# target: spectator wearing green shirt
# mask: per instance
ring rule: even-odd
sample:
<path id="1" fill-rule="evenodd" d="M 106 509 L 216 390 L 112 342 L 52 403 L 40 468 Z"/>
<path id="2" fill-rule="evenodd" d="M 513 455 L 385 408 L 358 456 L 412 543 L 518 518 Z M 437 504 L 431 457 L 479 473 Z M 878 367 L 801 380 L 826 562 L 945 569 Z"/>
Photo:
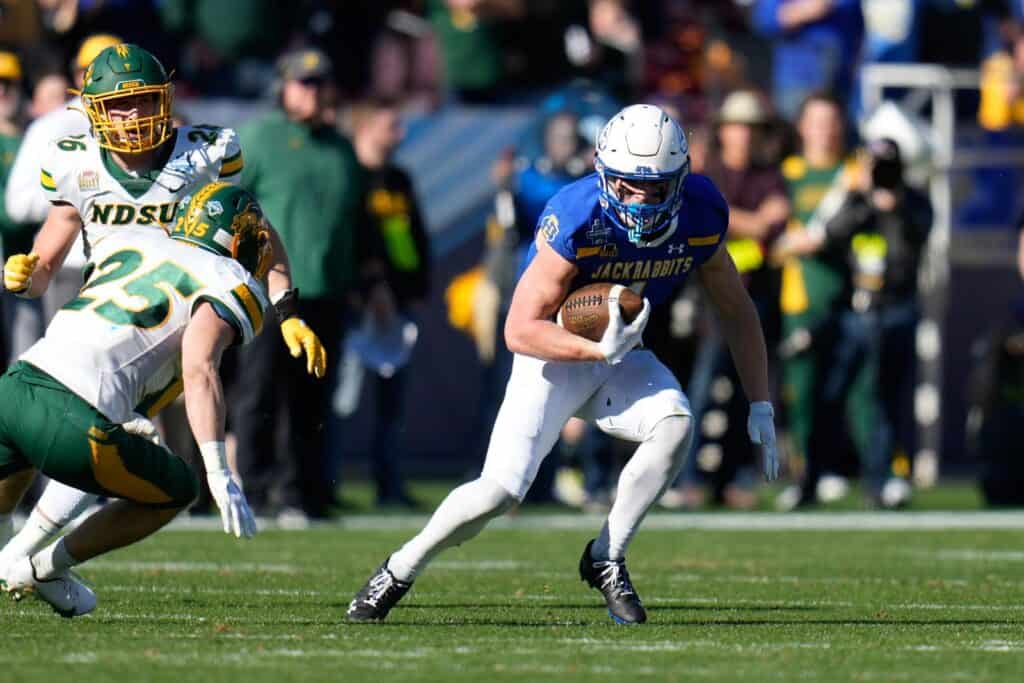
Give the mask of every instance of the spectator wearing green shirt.
<path id="1" fill-rule="evenodd" d="M 327 55 L 316 49 L 304 49 L 286 54 L 279 60 L 280 107 L 239 129 L 245 160 L 241 183 L 258 198 L 265 214 L 278 231 L 289 254 L 293 284 L 300 293 L 297 304 L 301 317 L 319 333 L 329 354 L 339 349 L 346 301 L 355 280 L 354 236 L 364 221 L 365 177 L 349 141 L 325 121 L 332 67 Z M 328 382 L 302 379 L 287 370 L 291 360 L 277 341 L 274 321 L 268 318 L 262 335 L 240 352 L 236 399 L 233 404 L 238 468 L 247 483 L 247 495 L 257 509 L 278 514 L 283 522 L 303 523 L 306 518 L 325 518 L 335 494 L 327 472 L 324 436 L 330 402 Z M 283 430 L 280 439 L 275 440 L 275 430 Z"/>

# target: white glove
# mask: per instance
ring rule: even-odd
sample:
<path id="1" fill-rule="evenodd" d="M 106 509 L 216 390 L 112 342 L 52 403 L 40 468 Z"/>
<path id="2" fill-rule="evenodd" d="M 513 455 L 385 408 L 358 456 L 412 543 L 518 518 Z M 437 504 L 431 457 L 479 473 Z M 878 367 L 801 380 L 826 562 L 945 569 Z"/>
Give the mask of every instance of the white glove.
<path id="1" fill-rule="evenodd" d="M 621 285 L 614 285 L 608 294 L 609 319 L 607 327 L 601 339 L 598 343 L 599 349 L 608 364 L 613 365 L 618 364 L 630 350 L 642 342 L 642 335 L 648 321 L 650 313 L 650 303 L 645 297 L 643 307 L 634 320 L 627 325 L 623 321 L 619 304 L 619 295 L 626 288 Z"/>
<path id="2" fill-rule="evenodd" d="M 771 481 L 778 477 L 780 466 L 776 444 L 773 407 L 771 403 L 766 401 L 751 402 L 748 423 L 748 434 L 752 443 L 762 445 L 764 460 L 764 471 L 766 480 Z"/>
<path id="3" fill-rule="evenodd" d="M 233 477 L 227 463 L 225 445 L 223 441 L 209 441 L 199 445 L 207 473 L 207 482 L 212 496 L 220 512 L 225 533 L 233 534 L 238 538 L 251 538 L 257 531 L 254 517 L 240 485 Z"/>
<path id="4" fill-rule="evenodd" d="M 165 449 L 170 450 L 162 438 L 154 423 L 150 419 L 143 415 L 138 413 L 133 413 L 134 417 L 120 426 L 128 433 L 139 436 Z"/>

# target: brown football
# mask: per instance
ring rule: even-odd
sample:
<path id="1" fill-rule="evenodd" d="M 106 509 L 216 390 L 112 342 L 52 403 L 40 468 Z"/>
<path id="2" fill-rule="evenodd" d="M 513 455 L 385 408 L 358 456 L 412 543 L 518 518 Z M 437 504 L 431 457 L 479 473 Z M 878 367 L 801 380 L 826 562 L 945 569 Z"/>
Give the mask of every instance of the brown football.
<path id="1" fill-rule="evenodd" d="M 609 322 L 608 307 L 609 295 L 614 283 L 600 282 L 587 285 L 570 293 L 563 303 L 559 311 L 562 326 L 570 332 L 594 341 L 600 340 Z M 627 323 L 632 322 L 642 309 L 643 301 L 641 297 L 626 287 L 619 295 L 618 300 L 623 319 Z"/>

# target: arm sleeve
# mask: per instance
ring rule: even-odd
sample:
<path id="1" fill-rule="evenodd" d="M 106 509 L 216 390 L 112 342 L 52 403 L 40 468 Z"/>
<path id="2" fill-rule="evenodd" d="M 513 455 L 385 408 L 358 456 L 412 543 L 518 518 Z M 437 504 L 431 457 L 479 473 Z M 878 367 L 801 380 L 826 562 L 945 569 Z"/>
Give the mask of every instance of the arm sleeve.
<path id="1" fill-rule="evenodd" d="M 52 192 L 45 191 L 41 185 L 40 166 L 40 159 L 46 158 L 46 163 L 51 163 L 52 154 L 45 128 L 37 125 L 32 125 L 28 129 L 17 154 L 8 179 L 4 200 L 6 210 L 10 219 L 17 223 L 43 223 L 49 210 Z M 48 168 L 48 172 L 53 172 L 54 168 Z"/>

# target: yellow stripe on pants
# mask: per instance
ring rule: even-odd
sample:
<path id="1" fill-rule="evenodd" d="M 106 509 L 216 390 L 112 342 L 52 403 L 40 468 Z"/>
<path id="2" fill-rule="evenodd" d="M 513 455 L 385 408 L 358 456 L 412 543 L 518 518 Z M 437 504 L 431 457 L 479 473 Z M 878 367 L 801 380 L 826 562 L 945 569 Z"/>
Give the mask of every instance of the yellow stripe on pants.
<path id="1" fill-rule="evenodd" d="M 163 504 L 171 501 L 172 497 L 150 482 L 128 471 L 121 457 L 117 445 L 106 442 L 108 434 L 92 426 L 88 431 L 94 479 L 104 488 L 119 496 L 135 502 L 150 504 Z"/>

